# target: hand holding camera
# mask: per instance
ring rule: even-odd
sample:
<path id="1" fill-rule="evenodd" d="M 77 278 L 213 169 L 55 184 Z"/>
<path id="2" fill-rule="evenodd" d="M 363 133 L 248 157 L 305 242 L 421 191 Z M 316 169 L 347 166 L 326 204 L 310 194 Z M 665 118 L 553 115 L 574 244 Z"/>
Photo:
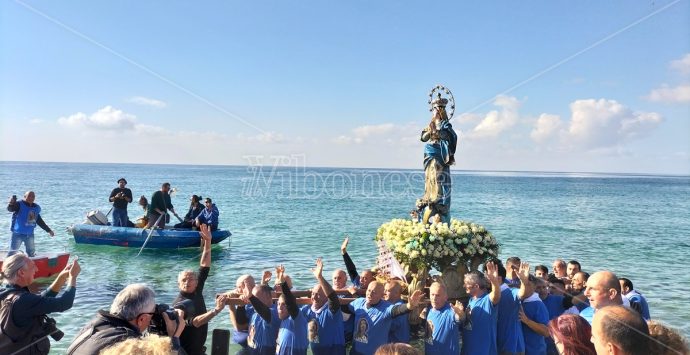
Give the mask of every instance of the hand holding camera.
<path id="1" fill-rule="evenodd" d="M 16 203 L 17 201 L 17 197 L 16 195 L 12 195 L 12 196 L 8 202 L 8 204 L 12 205 Z"/>

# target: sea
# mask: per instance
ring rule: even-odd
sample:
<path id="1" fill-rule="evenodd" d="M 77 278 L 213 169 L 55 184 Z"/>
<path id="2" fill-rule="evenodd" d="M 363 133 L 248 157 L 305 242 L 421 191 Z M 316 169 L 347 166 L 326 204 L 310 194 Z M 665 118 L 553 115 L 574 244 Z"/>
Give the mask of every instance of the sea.
<path id="1" fill-rule="evenodd" d="M 237 276 L 248 273 L 257 276 L 282 264 L 298 289 L 309 289 L 315 282 L 311 270 L 317 257 L 323 257 L 326 273 L 344 266 L 339 248 L 345 236 L 350 238 L 348 251 L 360 269 L 374 265 L 377 252 L 374 239 L 378 227 L 394 218 L 407 218 L 416 201 L 423 193 L 423 170 L 320 168 L 269 165 L 259 166 L 221 166 L 0 162 L 0 198 L 22 197 L 27 190 L 34 191 L 44 220 L 57 233 L 53 239 L 38 227 L 36 233 L 37 254 L 66 251 L 78 258 L 83 270 L 78 278 L 76 300 L 70 310 L 52 315 L 65 335 L 61 342 L 52 342 L 51 354 L 63 354 L 79 330 L 101 309 L 107 309 L 118 292 L 129 283 L 145 282 L 155 289 L 157 302 L 171 304 L 177 293 L 176 277 L 180 270 L 198 268 L 200 253 L 198 248 L 171 250 L 146 249 L 137 257 L 139 249 L 76 244 L 66 230 L 70 225 L 82 222 L 88 212 L 97 209 L 107 213 L 111 207 L 108 198 L 118 179 L 125 176 L 136 200 L 142 195 L 148 198 L 167 181 L 177 190 L 171 201 L 181 216 L 186 212 L 191 194 L 212 198 L 220 210 L 220 227 L 232 231 L 232 237 L 212 248 L 212 269 L 204 290 L 207 307 L 213 307 L 214 294 L 233 289 Z M 690 337 L 690 310 L 688 300 L 690 241 L 690 177 L 626 174 L 455 171 L 453 175 L 451 217 L 484 225 L 501 243 L 500 259 L 516 255 L 533 265 L 544 264 L 550 268 L 554 259 L 578 260 L 586 272 L 608 270 L 632 280 L 635 286 L 648 300 L 653 318 L 665 322 Z M 232 329 L 228 314 L 224 312 L 211 321 L 209 329 Z M 11 213 L 0 219 L 0 238 L 9 246 Z M 144 213 L 135 203 L 128 208 L 132 221 Z M 39 287 L 45 289 L 52 280 L 40 279 Z M 210 350 L 210 331 L 207 344 Z"/>

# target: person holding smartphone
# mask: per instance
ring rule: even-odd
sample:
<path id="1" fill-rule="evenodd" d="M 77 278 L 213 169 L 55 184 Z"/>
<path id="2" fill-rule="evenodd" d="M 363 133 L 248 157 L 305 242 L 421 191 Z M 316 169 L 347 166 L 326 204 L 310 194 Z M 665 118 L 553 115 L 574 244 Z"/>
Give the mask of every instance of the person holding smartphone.
<path id="1" fill-rule="evenodd" d="M 7 257 L 17 253 L 23 242 L 26 248 L 26 252 L 29 257 L 35 256 L 34 230 L 37 225 L 47 232 L 52 237 L 55 235 L 51 228 L 50 229 L 40 216 L 41 207 L 35 203 L 35 193 L 32 191 L 27 191 L 24 196 L 23 200 L 17 201 L 17 196 L 14 194 L 8 203 L 7 210 L 12 213 L 11 229 L 12 233 L 10 243 L 9 251 Z"/>

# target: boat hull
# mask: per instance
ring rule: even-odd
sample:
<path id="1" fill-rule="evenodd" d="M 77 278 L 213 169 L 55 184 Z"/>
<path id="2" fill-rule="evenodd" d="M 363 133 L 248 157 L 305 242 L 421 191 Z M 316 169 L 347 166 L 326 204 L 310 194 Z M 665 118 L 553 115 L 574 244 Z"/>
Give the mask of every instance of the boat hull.
<path id="1" fill-rule="evenodd" d="M 52 276 L 57 274 L 65 268 L 69 260 L 70 253 L 48 253 L 50 254 L 38 255 L 31 258 L 34 262 L 37 268 L 34 278 L 43 278 Z M 0 257 L 0 269 L 1 267 L 5 257 Z"/>
<path id="2" fill-rule="evenodd" d="M 77 224 L 70 227 L 70 232 L 74 237 L 75 242 L 81 244 L 104 245 L 127 247 L 141 248 L 151 231 L 150 229 L 133 228 L 83 224 Z M 199 247 L 201 239 L 199 231 L 187 229 L 154 229 L 148 242 L 145 248 L 178 248 Z M 217 230 L 212 233 L 212 244 L 216 244 L 226 239 L 232 235 L 228 230 Z"/>

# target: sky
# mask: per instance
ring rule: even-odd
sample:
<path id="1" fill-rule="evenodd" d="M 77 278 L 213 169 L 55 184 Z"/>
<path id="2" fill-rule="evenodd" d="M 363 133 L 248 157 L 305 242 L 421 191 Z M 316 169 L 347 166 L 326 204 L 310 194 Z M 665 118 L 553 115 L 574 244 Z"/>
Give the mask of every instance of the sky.
<path id="1" fill-rule="evenodd" d="M 459 137 L 454 170 L 638 173 L 690 175 L 690 0 L 658 1 L 406 1 L 217 1 L 195 2 L 143 1 L 0 1 L 0 161 L 35 161 L 236 165 L 252 164 L 422 169 L 423 147 L 418 135 L 430 119 L 428 92 L 439 83 L 451 89 L 457 105 L 451 122 Z"/>

